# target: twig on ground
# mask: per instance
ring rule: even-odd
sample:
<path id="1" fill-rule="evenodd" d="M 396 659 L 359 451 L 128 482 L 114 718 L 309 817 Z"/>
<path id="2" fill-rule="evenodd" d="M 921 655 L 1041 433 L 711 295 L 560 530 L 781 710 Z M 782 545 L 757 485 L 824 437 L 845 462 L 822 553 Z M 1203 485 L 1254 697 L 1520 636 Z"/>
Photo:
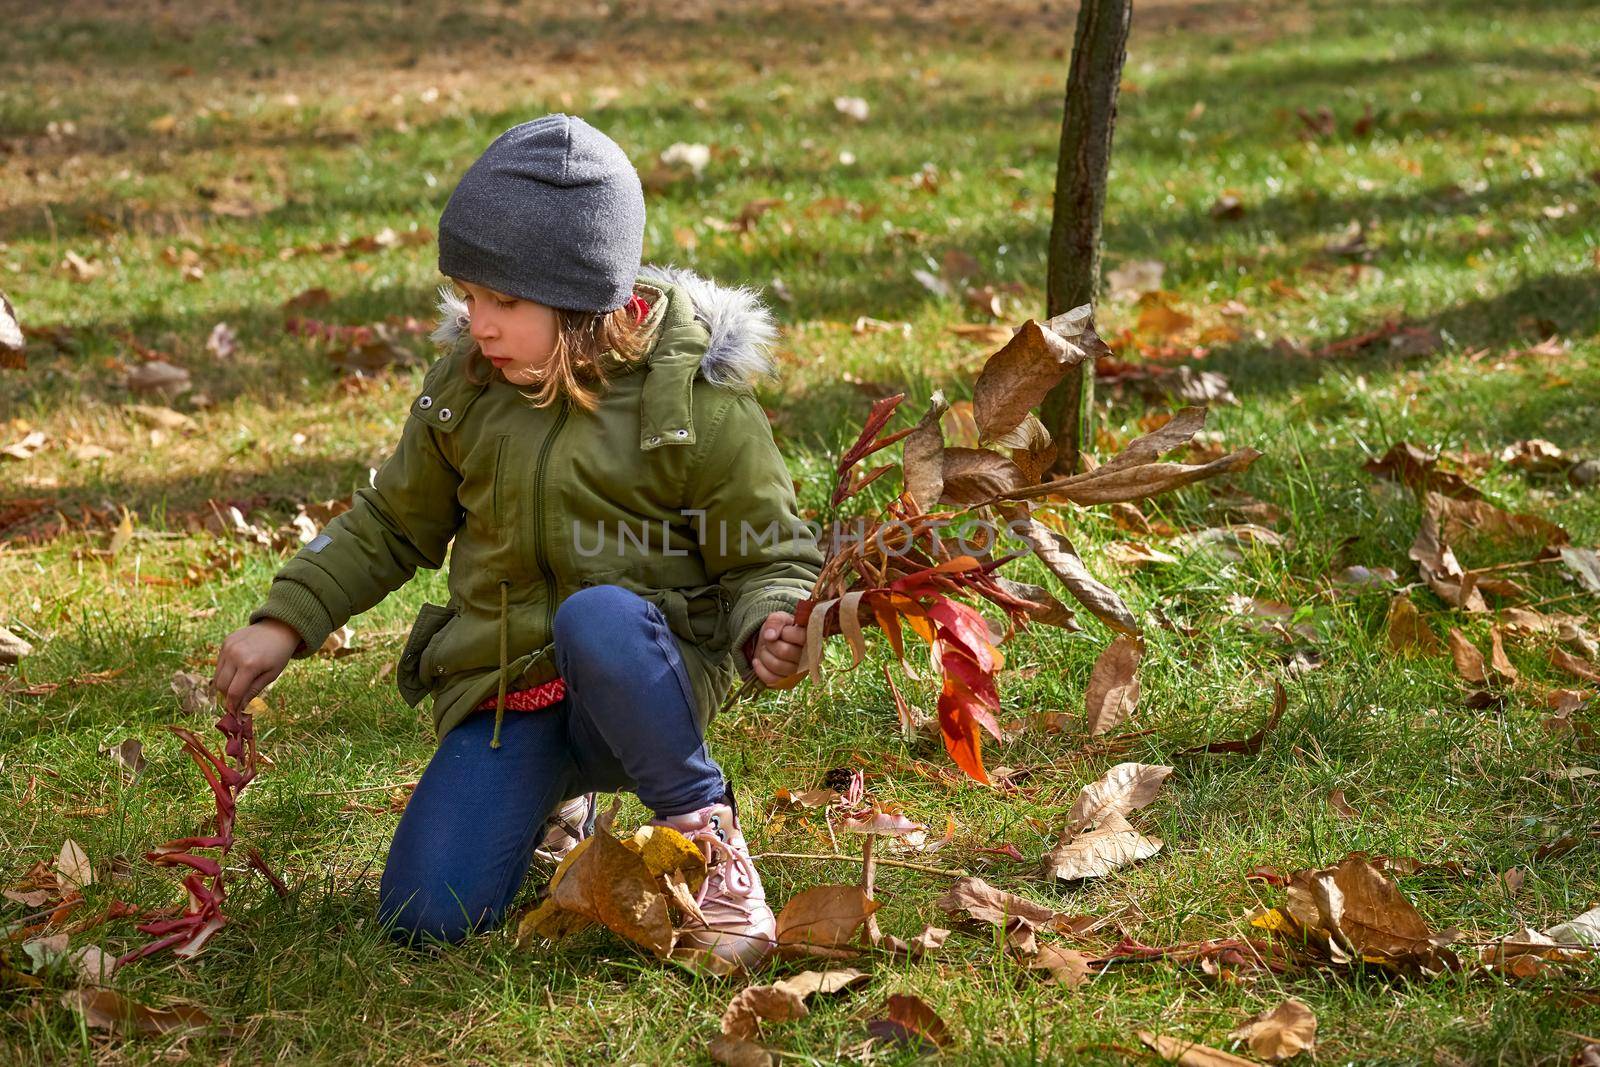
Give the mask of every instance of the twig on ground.
<path id="1" fill-rule="evenodd" d="M 403 789 L 411 789 L 418 785 L 417 780 L 406 782 L 398 782 L 336 790 L 312 792 L 305 795 L 319 797 L 338 796 L 379 791 L 386 791 L 398 788 Z"/>
<path id="2" fill-rule="evenodd" d="M 907 861 L 876 856 L 872 862 L 877 866 L 889 866 L 913 870 L 951 878 L 962 878 L 970 876 L 970 872 L 963 869 L 948 869 Z M 769 852 L 755 855 L 753 859 L 775 858 L 820 861 L 836 860 L 857 863 L 864 863 L 864 857 L 845 854 L 825 854 Z"/>

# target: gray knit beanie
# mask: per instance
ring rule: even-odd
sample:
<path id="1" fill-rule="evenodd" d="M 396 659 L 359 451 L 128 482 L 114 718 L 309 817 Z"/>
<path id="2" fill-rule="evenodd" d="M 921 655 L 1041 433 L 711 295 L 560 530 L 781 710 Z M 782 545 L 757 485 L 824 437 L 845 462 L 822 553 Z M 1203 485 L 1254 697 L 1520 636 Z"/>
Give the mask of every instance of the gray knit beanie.
<path id="1" fill-rule="evenodd" d="M 438 224 L 439 268 L 445 275 L 558 308 L 604 312 L 620 308 L 630 299 L 641 262 L 645 213 L 641 180 L 627 156 L 615 142 L 582 119 L 557 112 L 517 126 L 501 134 L 469 168 L 449 198 Z"/>

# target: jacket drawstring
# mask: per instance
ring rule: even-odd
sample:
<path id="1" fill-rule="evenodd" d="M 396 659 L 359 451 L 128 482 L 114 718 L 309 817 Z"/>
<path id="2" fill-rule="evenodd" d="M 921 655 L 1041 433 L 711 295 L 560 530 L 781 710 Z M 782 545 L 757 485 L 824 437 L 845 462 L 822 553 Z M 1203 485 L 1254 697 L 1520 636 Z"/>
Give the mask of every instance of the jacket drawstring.
<path id="1" fill-rule="evenodd" d="M 499 675 L 495 717 L 491 748 L 497 749 L 501 746 L 500 735 L 504 714 L 507 685 L 508 633 L 508 596 L 509 580 L 501 579 L 500 584 L 499 667 Z"/>

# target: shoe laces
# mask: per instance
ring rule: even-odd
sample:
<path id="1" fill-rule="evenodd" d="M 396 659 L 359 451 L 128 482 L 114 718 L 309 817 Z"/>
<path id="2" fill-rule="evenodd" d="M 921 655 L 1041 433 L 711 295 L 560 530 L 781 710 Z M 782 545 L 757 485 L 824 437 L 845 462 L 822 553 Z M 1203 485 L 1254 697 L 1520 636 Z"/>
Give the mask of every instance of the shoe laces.
<path id="1" fill-rule="evenodd" d="M 722 830 L 719 816 L 712 815 L 706 826 L 697 829 L 688 835 L 688 840 L 700 847 L 708 863 L 708 873 L 695 897 L 696 904 L 703 904 L 712 884 L 712 864 L 717 863 L 725 890 L 734 896 L 747 898 L 752 894 L 755 883 L 754 867 L 745 849 L 737 848 L 728 843 L 726 833 Z"/>

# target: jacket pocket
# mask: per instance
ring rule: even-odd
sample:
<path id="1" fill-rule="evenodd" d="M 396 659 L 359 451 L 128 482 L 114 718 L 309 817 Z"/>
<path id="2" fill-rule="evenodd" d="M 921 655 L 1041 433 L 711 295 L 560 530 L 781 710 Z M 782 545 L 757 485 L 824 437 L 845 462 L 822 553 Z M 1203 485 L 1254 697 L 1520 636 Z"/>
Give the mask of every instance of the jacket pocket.
<path id="1" fill-rule="evenodd" d="M 415 706 L 432 689 L 429 680 L 424 676 L 422 660 L 427 649 L 437 635 L 458 614 L 453 609 L 425 602 L 421 608 L 402 650 L 395 674 L 397 688 L 408 705 Z"/>
<path id="2" fill-rule="evenodd" d="M 713 654 L 723 652 L 729 645 L 731 606 L 726 589 L 719 583 L 681 587 L 654 587 L 641 582 L 625 570 L 590 574 L 579 581 L 581 587 L 603 584 L 615 585 L 636 593 L 661 611 L 673 633 Z"/>
<path id="3" fill-rule="evenodd" d="M 509 491 L 507 484 L 511 475 L 507 469 L 507 456 L 511 438 L 510 434 L 500 434 L 497 439 L 495 448 L 493 478 L 491 493 L 491 514 L 493 522 L 498 526 L 506 520 L 506 496 Z"/>

